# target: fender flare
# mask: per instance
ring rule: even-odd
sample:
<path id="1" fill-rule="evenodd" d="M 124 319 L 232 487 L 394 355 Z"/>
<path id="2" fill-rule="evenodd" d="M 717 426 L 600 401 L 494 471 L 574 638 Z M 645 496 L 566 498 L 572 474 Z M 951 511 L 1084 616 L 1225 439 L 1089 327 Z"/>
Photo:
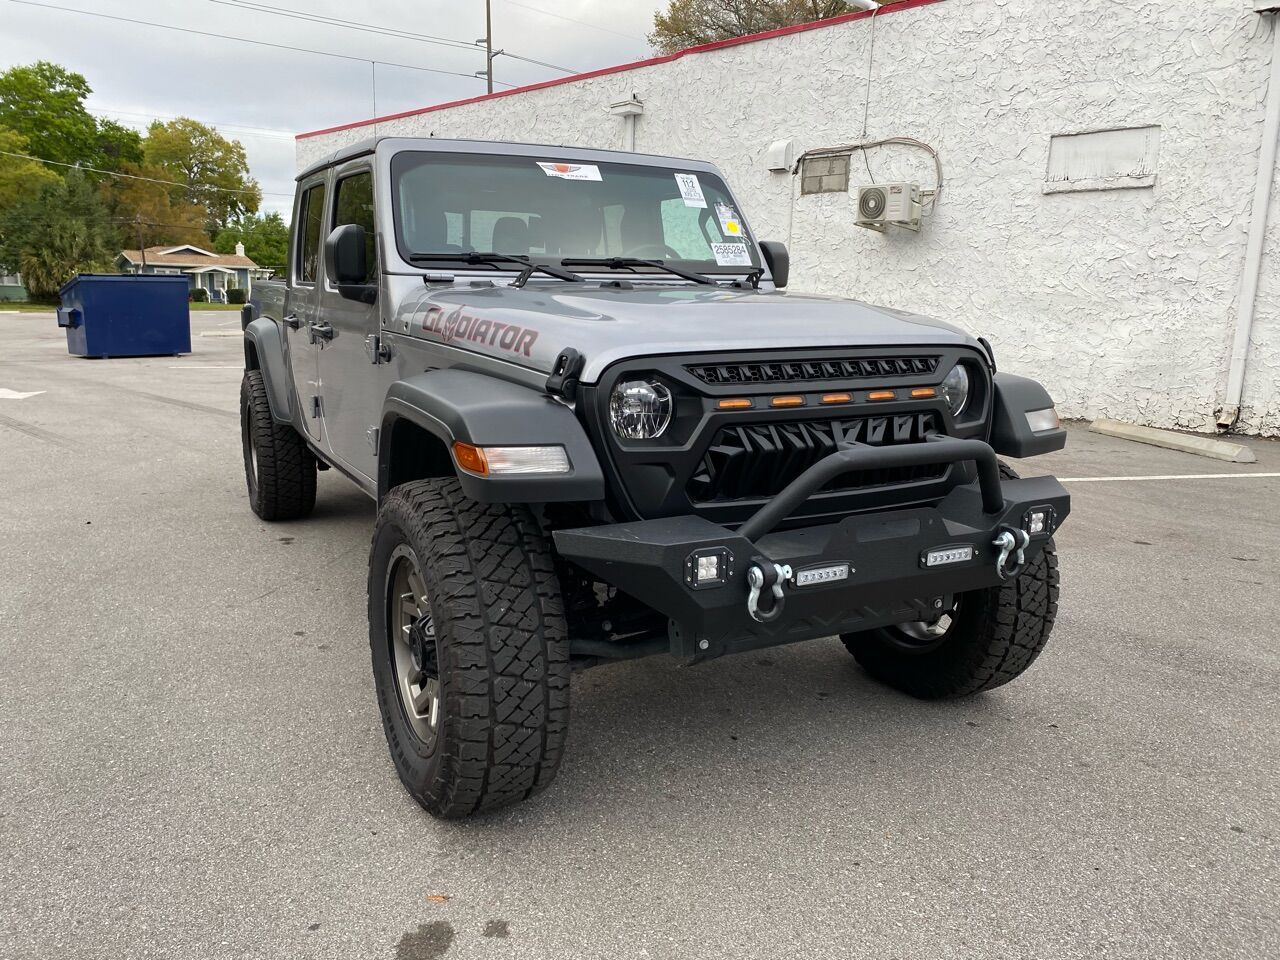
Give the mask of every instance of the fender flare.
<path id="1" fill-rule="evenodd" d="M 279 326 L 270 318 L 260 317 L 246 324 L 244 331 L 246 342 L 246 369 L 260 369 L 267 390 L 269 405 L 272 416 L 277 422 L 294 425 L 295 421 L 288 366 L 284 351 L 284 344 Z"/>
<path id="2" fill-rule="evenodd" d="M 1034 380 L 1006 373 L 996 373 L 994 377 L 994 398 L 991 437 L 991 446 L 999 454 L 1016 458 L 1025 458 L 1064 449 L 1066 442 L 1066 431 L 1060 426 L 1050 430 L 1032 431 L 1026 417 L 1026 412 L 1054 408 L 1054 402 L 1043 386 Z"/>
<path id="3" fill-rule="evenodd" d="M 480 477 L 453 466 L 466 495 L 482 503 L 533 503 L 604 500 L 605 492 L 604 473 L 583 427 L 569 407 L 534 389 L 479 373 L 456 369 L 431 370 L 393 383 L 384 400 L 379 436 L 378 465 L 378 498 L 387 493 L 394 422 L 406 419 L 440 439 L 450 451 L 455 440 L 479 446 L 525 446 L 560 445 L 566 450 L 570 464 L 569 474 Z"/>

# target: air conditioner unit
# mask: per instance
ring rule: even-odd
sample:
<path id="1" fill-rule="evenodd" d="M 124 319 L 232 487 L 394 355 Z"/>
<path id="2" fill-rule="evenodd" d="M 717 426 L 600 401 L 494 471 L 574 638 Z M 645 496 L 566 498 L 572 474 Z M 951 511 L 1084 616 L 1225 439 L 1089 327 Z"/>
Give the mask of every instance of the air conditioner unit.
<path id="1" fill-rule="evenodd" d="M 891 225 L 919 231 L 921 218 L 920 188 L 916 183 L 885 183 L 871 186 L 860 187 L 857 192 L 857 225 L 883 232 Z"/>

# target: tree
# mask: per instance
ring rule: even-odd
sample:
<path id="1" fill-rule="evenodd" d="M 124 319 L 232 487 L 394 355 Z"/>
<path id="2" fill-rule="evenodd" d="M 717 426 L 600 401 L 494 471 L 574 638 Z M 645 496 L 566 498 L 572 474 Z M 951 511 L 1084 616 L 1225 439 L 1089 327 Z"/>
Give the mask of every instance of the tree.
<path id="1" fill-rule="evenodd" d="M 15 157 L 10 154 L 30 154 L 30 147 L 26 138 L 11 130 L 0 128 L 0 211 L 7 210 L 25 197 L 37 195 L 47 186 L 57 182 L 60 178 L 47 167 L 35 161 Z"/>
<path id="2" fill-rule="evenodd" d="M 183 186 L 172 189 L 170 195 L 173 201 L 201 205 L 208 211 L 211 235 L 240 217 L 257 212 L 261 202 L 261 192 L 257 182 L 250 178 L 245 151 L 240 142 L 227 140 L 211 127 L 188 118 L 180 118 L 164 123 L 157 121 L 150 126 L 144 145 L 145 162 L 166 172 L 164 178 L 182 182 Z"/>
<path id="3" fill-rule="evenodd" d="M 236 243 L 244 243 L 246 255 L 260 266 L 273 268 L 283 272 L 288 256 L 289 231 L 280 214 L 272 212 L 261 217 L 250 215 L 220 231 L 213 242 L 215 251 L 221 253 L 234 253 Z"/>
<path id="4" fill-rule="evenodd" d="M 118 224 L 124 242 L 129 248 L 140 243 L 142 247 L 183 244 L 207 245 L 210 239 L 206 229 L 209 217 L 204 207 L 181 199 L 174 201 L 168 186 L 153 181 L 166 179 L 166 172 L 157 166 L 125 164 L 122 172 L 142 179 L 114 178 L 102 187 L 103 200 L 114 222 Z"/>
<path id="5" fill-rule="evenodd" d="M 654 31 L 647 36 L 650 44 L 661 53 L 673 53 L 687 47 L 856 12 L 845 0 L 669 0 L 667 11 L 654 14 Z M 881 0 L 882 7 L 903 0 Z"/>
<path id="6" fill-rule="evenodd" d="M 111 270 L 110 261 L 117 248 L 117 235 L 97 190 L 82 171 L 71 170 L 66 177 L 45 187 L 39 194 L 26 197 L 0 215 L 0 265 L 17 269 L 33 300 L 55 300 L 60 286 L 79 272 Z"/>
<path id="7" fill-rule="evenodd" d="M 28 141 L 32 154 L 46 160 L 68 164 L 90 164 L 98 158 L 98 127 L 94 117 L 84 108 L 84 100 L 92 90 L 83 76 L 46 61 L 40 61 L 29 66 L 14 67 L 0 74 L 0 125 L 18 133 Z"/>

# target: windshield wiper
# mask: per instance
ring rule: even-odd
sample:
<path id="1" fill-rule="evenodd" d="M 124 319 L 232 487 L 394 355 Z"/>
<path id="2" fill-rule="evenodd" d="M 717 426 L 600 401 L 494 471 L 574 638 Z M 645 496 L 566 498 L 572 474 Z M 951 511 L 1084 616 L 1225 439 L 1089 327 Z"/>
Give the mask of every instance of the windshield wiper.
<path id="1" fill-rule="evenodd" d="M 585 282 L 585 278 L 568 270 L 550 265 L 530 262 L 527 256 L 502 254 L 493 252 L 454 253 L 413 253 L 407 258 L 412 262 L 454 261 L 474 265 L 486 264 L 496 266 L 503 263 L 511 263 L 521 267 L 521 272 L 512 285 L 523 286 L 534 272 L 541 272 L 561 280 L 572 282 Z"/>
<path id="2" fill-rule="evenodd" d="M 625 257 L 614 257 L 610 258 L 563 258 L 560 263 L 587 266 L 604 266 L 612 269 L 640 267 L 648 267 L 662 270 L 690 281 L 700 284 L 716 285 L 716 281 L 704 275 L 672 266 L 660 260 L 653 260 Z"/>

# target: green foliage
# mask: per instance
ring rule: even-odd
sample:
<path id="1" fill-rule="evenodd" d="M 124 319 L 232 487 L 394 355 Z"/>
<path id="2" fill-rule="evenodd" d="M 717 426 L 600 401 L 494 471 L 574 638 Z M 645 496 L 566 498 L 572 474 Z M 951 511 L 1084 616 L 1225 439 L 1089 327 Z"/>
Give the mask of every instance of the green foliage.
<path id="1" fill-rule="evenodd" d="M 98 159 L 94 166 L 108 170 L 119 170 L 142 164 L 144 157 L 143 139 L 140 133 L 109 119 L 100 119 L 98 123 L 97 142 Z"/>
<path id="2" fill-rule="evenodd" d="M 30 147 L 26 138 L 14 131 L 0 128 L 0 212 L 7 210 L 23 198 L 39 194 L 46 187 L 59 181 L 60 177 L 43 164 L 4 154 L 30 154 Z"/>
<path id="3" fill-rule="evenodd" d="M 236 243 L 244 243 L 246 255 L 261 267 L 271 267 L 282 273 L 287 260 L 289 235 L 288 227 L 278 213 L 270 213 L 263 216 L 248 215 L 218 232 L 214 241 L 214 251 L 228 255 L 234 252 Z"/>
<path id="4" fill-rule="evenodd" d="M 673 53 L 687 47 L 803 23 L 821 20 L 856 12 L 845 0 L 669 0 L 666 11 L 654 14 L 654 31 L 647 36 L 650 44 L 661 53 Z M 881 0 L 881 7 L 903 0 Z"/>
<path id="5" fill-rule="evenodd" d="M 18 133 L 26 138 L 34 155 L 47 160 L 70 164 L 89 164 L 98 159 L 98 124 L 85 108 L 84 99 L 92 92 L 85 78 L 48 61 L 40 61 L 29 66 L 18 66 L 0 74 L 0 125 Z"/>
<path id="6" fill-rule="evenodd" d="M 247 303 L 247 292 L 244 288 L 234 287 L 226 289 L 226 301 L 228 304 L 241 305 Z"/>
<path id="7" fill-rule="evenodd" d="M 144 145 L 145 162 L 165 171 L 167 179 L 181 182 L 185 186 L 170 189 L 171 201 L 202 205 L 209 215 L 211 236 L 238 218 L 257 212 L 261 202 L 261 192 L 257 182 L 250 178 L 245 151 L 240 142 L 227 140 L 211 127 L 188 118 L 180 118 L 164 123 L 157 121 L 150 126 Z"/>
<path id="8" fill-rule="evenodd" d="M 105 272 L 111 270 L 111 260 L 118 247 L 116 234 L 106 217 L 106 212 L 99 194 L 83 173 L 73 170 L 66 178 L 47 185 L 36 195 L 26 197 L 0 214 L 0 266 L 18 271 L 33 300 L 53 300 L 64 283 L 80 272 Z"/>
<path id="9" fill-rule="evenodd" d="M 207 289 L 200 287 L 194 287 L 190 293 L 190 302 L 203 303 L 208 302 L 209 296 Z"/>

